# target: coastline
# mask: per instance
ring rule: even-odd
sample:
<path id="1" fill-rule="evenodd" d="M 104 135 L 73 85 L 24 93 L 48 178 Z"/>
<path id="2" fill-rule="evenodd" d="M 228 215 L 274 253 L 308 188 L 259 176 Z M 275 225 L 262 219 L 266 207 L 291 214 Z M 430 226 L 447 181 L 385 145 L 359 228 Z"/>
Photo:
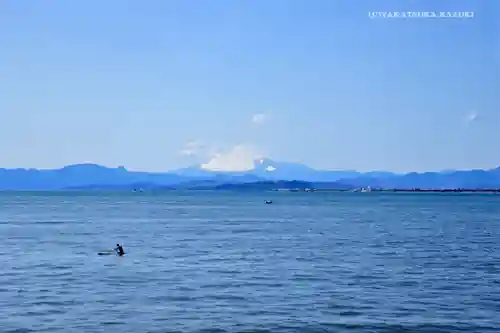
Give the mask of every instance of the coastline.
<path id="1" fill-rule="evenodd" d="M 374 192 L 397 193 L 500 193 L 500 189 L 467 189 L 463 188 L 457 189 L 418 189 L 420 188 L 412 189 L 397 189 L 399 188 L 391 189 L 382 189 L 360 190 L 355 190 L 335 189 L 273 189 L 273 191 L 298 192 L 354 192 L 352 193 L 359 192 L 365 193 Z"/>

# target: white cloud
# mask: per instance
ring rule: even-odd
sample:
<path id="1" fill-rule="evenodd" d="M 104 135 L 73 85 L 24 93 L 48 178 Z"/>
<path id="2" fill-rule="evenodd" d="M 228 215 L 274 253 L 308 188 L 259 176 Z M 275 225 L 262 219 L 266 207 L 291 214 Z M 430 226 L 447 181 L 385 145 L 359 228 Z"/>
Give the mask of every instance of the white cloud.
<path id="1" fill-rule="evenodd" d="M 273 166 L 268 166 L 268 168 L 267 166 L 265 170 L 268 172 L 271 172 L 276 170 L 277 169 Z"/>
<path id="2" fill-rule="evenodd" d="M 180 151 L 181 155 L 198 158 L 196 159 L 207 161 L 207 162 L 200 165 L 200 168 L 212 171 L 220 171 L 231 172 L 246 171 L 254 169 L 256 160 L 262 157 L 257 148 L 249 144 L 241 144 L 233 146 L 228 149 L 221 150 L 212 145 L 198 140 L 187 142 Z"/>
<path id="3" fill-rule="evenodd" d="M 205 151 L 206 147 L 206 146 L 203 142 L 196 140 L 195 141 L 191 141 L 186 143 L 182 149 L 181 148 L 180 154 L 187 156 L 194 156 L 199 155 Z"/>
<path id="4" fill-rule="evenodd" d="M 466 123 L 470 123 L 474 122 L 478 119 L 479 115 L 476 111 L 474 111 L 467 114 L 465 119 Z"/>
<path id="5" fill-rule="evenodd" d="M 202 169 L 214 171 L 224 171 L 228 172 L 233 171 L 246 171 L 251 170 L 255 167 L 254 162 L 260 155 L 257 150 L 253 147 L 248 145 L 236 145 L 226 151 L 216 154 L 206 163 L 201 165 Z"/>
<path id="6" fill-rule="evenodd" d="M 257 125 L 265 123 L 268 119 L 268 116 L 265 114 L 263 113 L 253 114 L 251 121 L 252 123 Z"/>

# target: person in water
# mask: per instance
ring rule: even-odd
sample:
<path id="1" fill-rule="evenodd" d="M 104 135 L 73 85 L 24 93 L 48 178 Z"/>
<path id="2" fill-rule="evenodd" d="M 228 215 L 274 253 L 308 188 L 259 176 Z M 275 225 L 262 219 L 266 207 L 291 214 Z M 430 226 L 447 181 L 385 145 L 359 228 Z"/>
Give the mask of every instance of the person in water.
<path id="1" fill-rule="evenodd" d="M 115 251 L 117 251 L 117 252 L 119 256 L 123 256 L 125 253 L 122 246 L 119 244 L 117 244 L 117 248 L 116 246 Z"/>

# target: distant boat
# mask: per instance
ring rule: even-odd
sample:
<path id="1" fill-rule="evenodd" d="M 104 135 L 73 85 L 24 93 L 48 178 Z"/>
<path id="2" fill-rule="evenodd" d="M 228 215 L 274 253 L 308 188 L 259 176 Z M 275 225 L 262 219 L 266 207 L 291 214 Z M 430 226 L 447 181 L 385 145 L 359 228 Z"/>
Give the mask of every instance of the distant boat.
<path id="1" fill-rule="evenodd" d="M 266 199 L 265 204 L 272 204 L 273 203 L 272 200 L 267 200 Z"/>
<path id="2" fill-rule="evenodd" d="M 359 188 L 351 190 L 351 192 L 372 192 L 372 190 L 370 186 L 366 187 L 368 188 Z"/>

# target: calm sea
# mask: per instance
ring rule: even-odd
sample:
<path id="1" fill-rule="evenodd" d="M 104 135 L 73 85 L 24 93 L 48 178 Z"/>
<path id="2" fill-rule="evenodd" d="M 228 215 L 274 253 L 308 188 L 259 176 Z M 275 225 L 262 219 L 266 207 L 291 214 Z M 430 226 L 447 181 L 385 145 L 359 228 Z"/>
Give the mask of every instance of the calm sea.
<path id="1" fill-rule="evenodd" d="M 0 195 L 0 332 L 138 332 L 404 332 L 500 332 L 500 195 L 455 194 L 303 193 L 169 192 L 165 193 L 5 192 Z M 124 244 L 126 256 L 98 256 L 97 252 L 110 249 L 117 243 Z M 268 199 L 275 201 L 270 206 L 263 203 Z"/>

